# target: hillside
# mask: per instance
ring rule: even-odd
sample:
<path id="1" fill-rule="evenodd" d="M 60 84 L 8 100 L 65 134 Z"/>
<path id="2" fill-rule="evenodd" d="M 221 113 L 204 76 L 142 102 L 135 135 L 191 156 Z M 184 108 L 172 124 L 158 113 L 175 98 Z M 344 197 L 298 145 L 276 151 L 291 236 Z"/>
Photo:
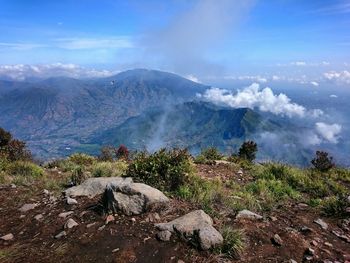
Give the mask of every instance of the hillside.
<path id="1" fill-rule="evenodd" d="M 148 70 L 138 69 L 124 72 L 112 77 L 88 80 L 81 80 L 59 77 L 30 83 L 14 82 L 1 82 L 0 103 L 0 126 L 12 131 L 15 135 L 27 141 L 33 152 L 42 158 L 67 155 L 67 148 L 77 146 L 95 132 L 104 130 L 113 127 L 131 117 L 139 114 L 149 107 L 173 104 L 191 100 L 195 97 L 196 93 L 204 91 L 207 87 L 170 73 Z"/>
<path id="2" fill-rule="evenodd" d="M 258 113 L 246 108 L 236 109 L 219 107 L 209 103 L 198 101 L 194 101 L 163 108 L 158 108 L 147 111 L 140 115 L 129 119 L 116 127 L 95 136 L 91 141 L 92 144 L 103 145 L 116 145 L 125 144 L 130 148 L 135 150 L 140 149 L 156 150 L 163 146 L 174 147 L 187 147 L 192 153 L 197 154 L 204 148 L 211 146 L 218 147 L 221 151 L 232 152 L 246 139 L 261 131 L 272 131 L 280 128 L 275 124 L 261 117 Z"/>

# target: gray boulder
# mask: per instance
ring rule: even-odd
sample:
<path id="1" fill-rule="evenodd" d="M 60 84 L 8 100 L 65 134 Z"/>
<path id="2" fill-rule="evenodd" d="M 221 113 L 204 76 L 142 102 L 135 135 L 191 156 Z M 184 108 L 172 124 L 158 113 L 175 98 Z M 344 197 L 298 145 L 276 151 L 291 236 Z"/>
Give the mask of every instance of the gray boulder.
<path id="1" fill-rule="evenodd" d="M 65 191 L 65 195 L 70 197 L 81 196 L 86 196 L 90 198 L 96 197 L 95 196 L 103 193 L 106 188 L 106 186 L 110 184 L 112 185 L 119 186 L 132 183 L 132 179 L 130 178 L 116 177 L 99 177 L 97 178 L 90 178 L 85 181 L 81 184 L 77 186 L 72 187 L 66 190 Z"/>
<path id="2" fill-rule="evenodd" d="M 236 219 L 243 219 L 256 220 L 260 220 L 264 218 L 262 216 L 248 210 L 243 210 L 241 211 L 237 214 Z"/>
<path id="3" fill-rule="evenodd" d="M 162 204 L 169 202 L 169 199 L 159 190 L 145 184 L 139 183 L 132 183 L 128 184 L 109 184 L 106 188 L 105 192 L 102 198 L 102 202 L 106 210 L 114 213 L 121 212 L 126 215 L 137 215 L 145 212 L 149 210 L 152 206 Z"/>
<path id="4" fill-rule="evenodd" d="M 170 222 L 157 224 L 155 225 L 158 230 L 163 231 L 169 231 L 173 233 L 176 233 L 186 240 L 198 246 L 203 250 L 207 250 L 211 248 L 223 244 L 223 238 L 221 234 L 212 226 L 213 222 L 209 215 L 208 215 L 202 210 L 196 210 L 174 220 Z"/>

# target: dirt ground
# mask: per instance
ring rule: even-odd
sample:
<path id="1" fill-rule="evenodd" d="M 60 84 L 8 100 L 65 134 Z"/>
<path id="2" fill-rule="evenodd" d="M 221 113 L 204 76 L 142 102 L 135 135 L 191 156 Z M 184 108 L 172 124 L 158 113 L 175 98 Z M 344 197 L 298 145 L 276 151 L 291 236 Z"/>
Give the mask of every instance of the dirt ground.
<path id="1" fill-rule="evenodd" d="M 39 189 L 35 192 L 29 187 L 22 186 L 14 188 L 10 186 L 1 186 L 0 191 L 0 236 L 10 233 L 14 234 L 14 239 L 9 241 L 0 241 L 0 262 L 121 262 L 142 262 L 146 263 L 167 262 L 197 262 L 228 262 L 220 256 L 210 252 L 199 251 L 178 238 L 172 238 L 170 242 L 161 242 L 156 239 L 155 221 L 149 223 L 152 213 L 131 217 L 117 215 L 114 221 L 105 225 L 105 217 L 95 209 L 100 199 L 77 198 L 79 205 L 67 205 L 62 197 L 58 196 L 56 201 L 52 200 Z M 326 231 L 312 221 L 321 217 L 312 207 L 303 207 L 295 203 L 291 203 L 264 215 L 264 219 L 260 221 L 236 221 L 233 215 L 224 219 L 225 224 L 230 224 L 235 228 L 244 230 L 246 247 L 241 257 L 233 262 L 288 262 L 291 258 L 297 262 L 303 262 L 307 248 L 314 248 L 314 257 L 310 262 L 350 262 L 350 244 L 333 234 L 334 230 L 349 234 L 350 222 L 326 218 L 321 218 L 330 225 Z M 165 212 L 161 213 L 159 222 L 166 222 L 193 210 L 198 208 L 194 205 L 180 200 L 172 200 L 171 204 Z M 225 178 L 232 175 L 233 169 L 222 164 L 216 166 L 202 165 L 196 166 L 200 175 L 208 178 L 218 176 Z M 55 236 L 63 230 L 63 226 L 68 218 L 73 218 L 79 225 L 67 231 L 67 235 L 56 240 Z M 39 203 L 33 210 L 23 213 L 18 210 L 25 203 Z M 274 245 L 271 239 L 277 233 L 283 240 L 282 246 Z M 61 212 L 73 211 L 72 215 L 64 219 L 58 216 Z M 237 177 L 238 183 L 249 181 L 251 178 L 241 178 Z M 223 222 L 218 219 L 214 218 L 217 227 Z M 38 220 L 33 217 L 42 213 L 43 218 Z"/>

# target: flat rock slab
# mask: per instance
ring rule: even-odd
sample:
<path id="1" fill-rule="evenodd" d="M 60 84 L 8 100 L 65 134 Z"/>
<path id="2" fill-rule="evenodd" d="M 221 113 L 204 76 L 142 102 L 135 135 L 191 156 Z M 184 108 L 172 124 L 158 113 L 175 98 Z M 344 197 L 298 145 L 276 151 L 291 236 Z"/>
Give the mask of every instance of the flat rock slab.
<path id="1" fill-rule="evenodd" d="M 25 204 L 20 208 L 19 209 L 20 212 L 26 212 L 33 209 L 39 205 L 36 203 L 32 203 L 30 204 Z"/>
<path id="2" fill-rule="evenodd" d="M 128 184 L 132 183 L 132 178 L 114 177 L 100 177 L 96 178 L 90 178 L 85 181 L 81 184 L 77 186 L 72 187 L 64 191 L 65 195 L 71 197 L 82 196 L 86 196 L 90 198 L 92 198 L 103 193 L 105 190 L 107 185 L 121 186 L 125 184 Z"/>
<path id="3" fill-rule="evenodd" d="M 219 245 L 223 243 L 223 238 L 221 234 L 212 226 L 213 222 L 210 216 L 206 214 L 203 210 L 196 210 L 174 220 L 167 223 L 162 223 L 154 225 L 161 231 L 168 231 L 179 234 L 183 238 L 188 241 L 200 247 L 201 249 L 206 250 Z"/>
<path id="4" fill-rule="evenodd" d="M 260 220 L 264 218 L 262 216 L 248 210 L 243 210 L 241 211 L 237 214 L 236 219 L 243 219 L 256 220 Z"/>
<path id="5" fill-rule="evenodd" d="M 137 215 L 143 213 L 147 211 L 153 206 L 163 204 L 169 202 L 169 200 L 162 192 L 157 189 L 142 183 L 131 183 L 129 184 L 109 184 L 106 188 L 105 192 L 103 196 L 102 201 L 106 210 L 110 212 L 116 213 L 121 212 L 126 215 Z"/>

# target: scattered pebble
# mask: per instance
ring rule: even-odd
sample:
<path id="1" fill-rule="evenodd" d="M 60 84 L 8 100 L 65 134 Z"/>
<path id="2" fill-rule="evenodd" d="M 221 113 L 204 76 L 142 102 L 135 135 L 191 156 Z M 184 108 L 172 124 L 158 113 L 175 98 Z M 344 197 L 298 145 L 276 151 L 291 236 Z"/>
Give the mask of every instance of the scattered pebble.
<path id="1" fill-rule="evenodd" d="M 34 217 L 34 218 L 39 221 L 42 219 L 43 219 L 43 215 L 41 214 L 39 214 Z"/>
<path id="2" fill-rule="evenodd" d="M 324 245 L 328 247 L 333 247 L 333 245 L 331 243 L 327 242 L 325 242 Z"/>
<path id="3" fill-rule="evenodd" d="M 313 240 L 310 242 L 311 245 L 316 246 L 318 245 L 317 241 Z"/>
<path id="4" fill-rule="evenodd" d="M 108 215 L 106 218 L 105 224 L 107 224 L 111 222 L 115 221 L 115 217 L 112 215 Z"/>
<path id="5" fill-rule="evenodd" d="M 19 209 L 20 212 L 26 212 L 33 209 L 39 205 L 36 203 L 32 203 L 30 204 L 25 204 L 20 208 Z"/>
<path id="6" fill-rule="evenodd" d="M 69 211 L 67 212 L 63 212 L 58 215 L 59 217 L 64 218 L 68 217 L 69 216 L 74 213 L 73 211 Z"/>
<path id="7" fill-rule="evenodd" d="M 272 241 L 275 245 L 282 246 L 283 242 L 283 241 L 279 235 L 277 234 L 275 234 L 272 239 Z"/>
<path id="8" fill-rule="evenodd" d="M 43 192 L 44 195 L 49 195 L 50 194 L 48 190 L 46 189 L 44 189 Z"/>
<path id="9" fill-rule="evenodd" d="M 103 225 L 99 227 L 98 230 L 98 231 L 102 231 L 105 227 L 105 225 Z"/>
<path id="10" fill-rule="evenodd" d="M 319 224 L 317 225 L 321 226 L 322 229 L 327 230 L 328 228 L 328 224 L 321 219 L 319 218 L 320 219 L 314 220 L 314 223 Z"/>
<path id="11" fill-rule="evenodd" d="M 55 239 L 59 239 L 65 236 L 66 236 L 66 232 L 65 231 L 61 231 L 60 233 L 55 236 Z"/>
<path id="12" fill-rule="evenodd" d="M 68 196 L 66 200 L 66 201 L 68 205 L 73 205 L 78 204 L 77 200 L 72 198 Z"/>
<path id="13" fill-rule="evenodd" d="M 121 249 L 117 248 L 115 249 L 113 249 L 112 252 L 113 253 L 117 252 Z"/>
<path id="14" fill-rule="evenodd" d="M 10 183 L 10 187 L 13 188 L 17 188 L 17 186 L 16 185 L 12 183 L 11 185 Z"/>
<path id="15" fill-rule="evenodd" d="M 86 227 L 89 228 L 95 225 L 97 223 L 95 222 L 92 223 L 88 224 L 87 223 Z"/>
<path id="16" fill-rule="evenodd" d="M 79 225 L 77 222 L 70 218 L 71 219 L 67 219 L 69 220 L 65 223 L 64 228 L 66 228 L 70 229 Z"/>
<path id="17" fill-rule="evenodd" d="M 165 231 L 161 231 L 157 233 L 157 238 L 162 241 L 169 241 L 171 237 L 172 233 L 169 231 L 167 230 L 163 230 Z"/>
<path id="18" fill-rule="evenodd" d="M 1 237 L 0 238 L 0 239 L 5 241 L 9 241 L 14 239 L 14 235 L 11 233 L 5 235 Z"/>

